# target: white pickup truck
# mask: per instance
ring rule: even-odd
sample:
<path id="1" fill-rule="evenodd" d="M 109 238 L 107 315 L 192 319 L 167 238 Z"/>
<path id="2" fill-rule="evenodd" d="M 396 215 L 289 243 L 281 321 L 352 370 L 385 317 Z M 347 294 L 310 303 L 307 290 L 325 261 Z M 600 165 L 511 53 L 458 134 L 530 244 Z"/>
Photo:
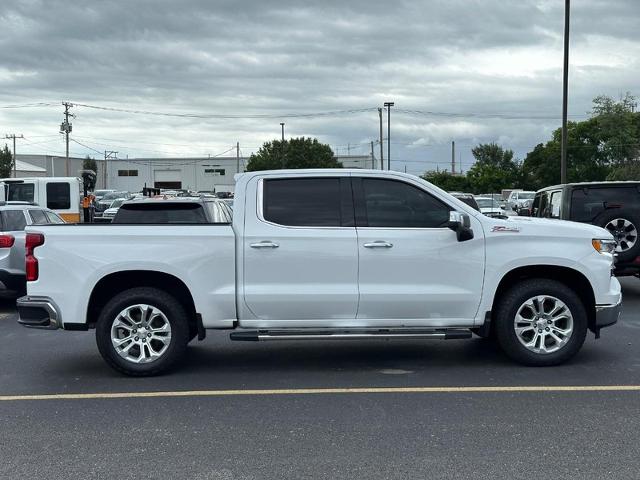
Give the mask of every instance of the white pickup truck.
<path id="1" fill-rule="evenodd" d="M 570 359 L 580 350 L 588 329 L 598 336 L 601 328 L 617 321 L 621 304 L 621 287 L 612 273 L 615 244 L 609 231 L 589 225 L 553 220 L 527 218 L 496 219 L 487 217 L 420 178 L 398 172 L 338 169 L 334 170 L 286 170 L 249 173 L 238 175 L 232 224 L 99 225 L 38 225 L 28 228 L 26 262 L 28 295 L 18 300 L 19 322 L 28 327 L 73 330 L 95 328 L 98 348 L 107 363 L 122 373 L 140 376 L 163 372 L 185 354 L 188 342 L 205 337 L 205 329 L 229 329 L 232 341 L 405 338 L 462 339 L 476 335 L 495 338 L 509 357 L 526 365 L 554 365 Z"/>

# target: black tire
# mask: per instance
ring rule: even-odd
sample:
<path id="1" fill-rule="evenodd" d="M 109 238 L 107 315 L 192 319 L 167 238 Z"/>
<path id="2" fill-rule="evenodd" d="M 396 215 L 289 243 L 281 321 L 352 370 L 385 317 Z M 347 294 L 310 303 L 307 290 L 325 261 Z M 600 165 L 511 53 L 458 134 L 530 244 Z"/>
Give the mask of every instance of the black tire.
<path id="1" fill-rule="evenodd" d="M 110 366 L 119 372 L 132 376 L 153 376 L 165 371 L 174 365 L 184 356 L 189 338 L 189 328 L 188 317 L 181 303 L 168 293 L 160 289 L 148 287 L 140 287 L 130 289 L 120 293 L 114 297 L 105 305 L 100 314 L 96 326 L 96 342 L 101 355 Z M 148 363 L 134 363 L 120 356 L 113 345 L 111 338 L 111 327 L 118 314 L 128 307 L 136 304 L 146 304 L 158 308 L 165 316 L 171 328 L 171 337 L 169 345 L 160 357 Z"/>
<path id="2" fill-rule="evenodd" d="M 623 262 L 628 262 L 633 260 L 640 255 L 640 239 L 637 235 L 640 231 L 640 218 L 632 212 L 626 209 L 609 209 L 597 216 L 594 220 L 594 225 L 604 228 L 610 232 L 622 248 L 621 252 L 617 250 L 618 257 L 618 261 Z M 626 229 L 622 228 L 618 231 L 614 228 L 606 228 L 609 223 L 617 219 L 621 219 L 631 224 L 636 233 L 634 240 L 634 244 L 628 248 L 623 248 L 629 244 L 630 238 L 624 239 L 624 235 L 630 232 L 621 233 Z"/>
<path id="3" fill-rule="evenodd" d="M 512 359 L 522 364 L 530 366 L 550 366 L 560 364 L 572 358 L 581 348 L 585 340 L 588 324 L 587 314 L 584 304 L 576 292 L 563 283 L 549 279 L 528 279 L 518 283 L 502 296 L 498 303 L 495 321 L 495 333 L 499 344 L 505 353 Z M 519 308 L 528 300 L 539 295 L 546 295 L 554 297 L 562 301 L 568 308 L 573 318 L 573 331 L 567 342 L 557 351 L 550 353 L 536 353 L 526 348 L 517 337 L 514 325 L 514 320 Z"/>

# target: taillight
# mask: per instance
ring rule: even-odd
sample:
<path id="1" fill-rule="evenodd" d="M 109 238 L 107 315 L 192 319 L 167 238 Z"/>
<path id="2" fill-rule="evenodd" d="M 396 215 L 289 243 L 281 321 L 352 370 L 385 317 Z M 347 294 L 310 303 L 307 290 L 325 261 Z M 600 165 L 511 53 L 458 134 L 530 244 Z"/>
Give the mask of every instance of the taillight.
<path id="1" fill-rule="evenodd" d="M 44 235 L 41 233 L 27 233 L 25 239 L 25 249 L 26 257 L 25 259 L 26 281 L 34 281 L 38 279 L 39 274 L 38 261 L 34 255 L 34 250 L 35 248 L 44 244 Z"/>
<path id="2" fill-rule="evenodd" d="M 7 234 L 3 234 L 1 235 L 0 236 L 0 248 L 10 248 L 14 245 L 15 241 L 15 239 L 13 235 Z"/>

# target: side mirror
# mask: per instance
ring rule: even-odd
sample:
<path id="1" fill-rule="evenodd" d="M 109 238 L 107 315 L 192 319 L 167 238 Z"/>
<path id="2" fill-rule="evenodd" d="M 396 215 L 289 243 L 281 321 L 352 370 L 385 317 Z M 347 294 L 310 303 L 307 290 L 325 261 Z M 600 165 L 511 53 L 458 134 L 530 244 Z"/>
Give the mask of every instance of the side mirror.
<path id="1" fill-rule="evenodd" d="M 458 211 L 451 211 L 448 226 L 451 230 L 455 231 L 457 235 L 457 239 L 459 242 L 469 240 L 474 237 L 473 231 L 470 227 L 470 219 L 469 215 Z"/>

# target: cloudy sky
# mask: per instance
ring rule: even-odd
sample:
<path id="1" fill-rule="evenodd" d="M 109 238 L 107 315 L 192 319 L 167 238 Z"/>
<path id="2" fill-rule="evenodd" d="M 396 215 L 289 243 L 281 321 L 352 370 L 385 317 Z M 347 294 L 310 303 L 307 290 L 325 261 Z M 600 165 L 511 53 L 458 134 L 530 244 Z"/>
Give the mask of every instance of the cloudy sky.
<path id="1" fill-rule="evenodd" d="M 455 139 L 464 170 L 472 164 L 470 148 L 480 142 L 496 141 L 523 158 L 534 145 L 547 140 L 561 120 L 563 0 L 333 1 L 304 2 L 285 0 L 101 0 L 97 1 L 7 0 L 0 11 L 0 133 L 22 133 L 26 139 L 18 141 L 18 153 L 64 154 L 64 142 L 58 131 L 63 112 L 62 101 L 107 108 L 175 114 L 179 116 L 152 115 L 74 106 L 72 154 L 81 155 L 107 149 L 119 151 L 119 157 L 217 155 L 239 143 L 245 156 L 280 133 L 280 122 L 286 122 L 286 136 L 314 136 L 329 144 L 340 154 L 370 153 L 370 141 L 379 138 L 378 108 L 386 101 L 394 101 L 391 125 L 392 168 L 417 173 L 450 165 L 450 142 Z M 585 118 L 594 95 L 605 94 L 617 97 L 628 91 L 640 96 L 640 5 L 638 0 L 573 0 L 572 8 L 569 112 L 573 119 Z"/>

